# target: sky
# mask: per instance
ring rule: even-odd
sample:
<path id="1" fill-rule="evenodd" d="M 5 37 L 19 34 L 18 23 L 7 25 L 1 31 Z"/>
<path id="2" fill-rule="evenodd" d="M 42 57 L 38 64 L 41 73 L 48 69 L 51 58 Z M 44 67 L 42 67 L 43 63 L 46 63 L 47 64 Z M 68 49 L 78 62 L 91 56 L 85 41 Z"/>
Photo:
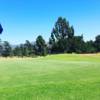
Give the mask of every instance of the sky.
<path id="1" fill-rule="evenodd" d="M 4 29 L 4 31 L 2 35 L 0 35 L 0 38 L 4 41 L 8 41 L 12 44 L 18 44 L 23 43 L 26 41 L 24 40 L 34 41 L 38 35 L 42 35 L 47 42 L 48 40 L 53 27 L 59 16 L 61 16 L 65 18 L 69 21 L 70 25 L 73 25 L 75 30 L 75 35 L 79 35 L 83 34 L 85 40 L 89 40 L 93 39 L 94 40 L 96 36 L 100 34 L 100 0 L 0 0 L 0 22 L 2 25 Z"/>

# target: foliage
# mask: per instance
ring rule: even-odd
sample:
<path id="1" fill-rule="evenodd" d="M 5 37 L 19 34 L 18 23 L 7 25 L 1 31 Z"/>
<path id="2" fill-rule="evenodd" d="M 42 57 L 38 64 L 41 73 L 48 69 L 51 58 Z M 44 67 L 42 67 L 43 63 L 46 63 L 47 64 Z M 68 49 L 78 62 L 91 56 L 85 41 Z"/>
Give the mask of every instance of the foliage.
<path id="1" fill-rule="evenodd" d="M 65 18 L 59 17 L 56 23 L 55 24 L 54 28 L 53 28 L 49 42 L 52 48 L 51 47 L 51 52 L 54 53 L 61 53 L 68 52 L 66 51 L 70 48 L 68 48 L 68 44 L 70 44 L 70 41 L 67 40 L 71 39 L 70 40 L 73 38 L 74 34 L 74 30 L 73 26 L 70 27 L 68 20 L 67 22 Z"/>
<path id="2" fill-rule="evenodd" d="M 2 56 L 5 57 L 11 56 L 12 52 L 12 49 L 9 43 L 10 42 L 4 41 L 3 48 Z"/>
<path id="3" fill-rule="evenodd" d="M 59 17 L 54 26 L 52 30 L 51 35 L 49 39 L 49 41 L 47 44 L 41 35 L 39 35 L 36 39 L 36 41 L 32 42 L 31 42 L 27 40 L 26 40 L 24 44 L 21 44 L 14 47 L 10 45 L 10 43 L 6 41 L 4 42 L 0 40 L 0 56 L 4 56 L 5 57 L 10 56 L 27 57 L 42 56 L 46 56 L 47 54 L 51 54 L 68 53 L 93 53 L 100 52 L 100 35 L 96 36 L 95 41 L 92 40 L 88 41 L 84 41 L 84 39 L 83 35 L 79 36 L 75 36 L 75 34 L 74 27 L 69 24 L 69 20 L 68 22 L 65 18 Z M 2 33 L 3 29 L 1 23 L 0 26 L 0 33 Z"/>
<path id="4" fill-rule="evenodd" d="M 36 54 L 37 55 L 42 56 L 46 56 L 47 54 L 47 47 L 45 41 L 42 36 L 38 36 L 36 40 L 35 48 Z"/>
<path id="5" fill-rule="evenodd" d="M 99 51 L 100 53 L 100 35 L 96 36 L 96 38 L 95 43 L 94 43 L 98 53 Z"/>

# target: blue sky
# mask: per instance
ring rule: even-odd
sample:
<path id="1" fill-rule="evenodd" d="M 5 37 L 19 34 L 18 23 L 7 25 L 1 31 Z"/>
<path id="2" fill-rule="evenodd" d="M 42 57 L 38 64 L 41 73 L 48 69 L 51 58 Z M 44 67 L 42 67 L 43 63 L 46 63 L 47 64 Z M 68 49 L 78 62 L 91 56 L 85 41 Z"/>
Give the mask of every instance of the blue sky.
<path id="1" fill-rule="evenodd" d="M 0 35 L 0 38 L 4 41 L 8 41 L 12 44 L 17 44 L 26 42 L 24 41 L 26 40 L 35 41 L 35 40 L 38 35 L 42 35 L 46 40 L 47 41 L 50 36 L 50 34 L 55 22 L 59 16 L 65 17 L 70 23 L 70 25 L 73 25 L 75 29 L 75 35 L 79 35 L 83 34 L 86 41 L 87 40 L 94 39 L 96 35 L 100 34 L 100 0 L 0 0 L 0 22 L 2 25 L 4 29 L 4 31 L 2 35 Z"/>

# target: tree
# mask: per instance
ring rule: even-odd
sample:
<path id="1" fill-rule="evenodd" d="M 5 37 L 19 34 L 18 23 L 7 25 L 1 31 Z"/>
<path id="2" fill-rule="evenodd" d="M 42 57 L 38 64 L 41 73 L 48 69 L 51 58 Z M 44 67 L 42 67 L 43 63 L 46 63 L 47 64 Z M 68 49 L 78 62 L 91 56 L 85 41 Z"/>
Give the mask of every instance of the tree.
<path id="1" fill-rule="evenodd" d="M 26 56 L 26 53 L 24 44 L 20 44 L 19 51 L 20 49 L 20 55 L 21 57 Z"/>
<path id="2" fill-rule="evenodd" d="M 83 35 L 79 36 L 74 36 L 71 47 L 70 46 L 70 51 L 73 52 L 80 53 L 84 53 L 85 52 L 84 49 L 85 43 L 83 39 Z"/>
<path id="3" fill-rule="evenodd" d="M 31 43 L 27 40 L 26 40 L 25 44 L 21 44 L 15 47 L 13 51 L 14 55 L 14 56 L 23 57 L 23 56 L 30 57 L 31 55 L 31 57 L 35 55 L 35 52 L 33 44 Z"/>
<path id="4" fill-rule="evenodd" d="M 38 36 L 36 40 L 35 49 L 36 55 L 45 56 L 47 55 L 47 47 L 45 41 L 42 36 Z"/>
<path id="5" fill-rule="evenodd" d="M 85 42 L 85 48 L 84 46 L 85 53 L 95 53 L 96 51 L 96 49 L 94 45 L 94 41 L 90 40 L 90 41 Z"/>
<path id="6" fill-rule="evenodd" d="M 10 42 L 4 41 L 3 47 L 3 51 L 2 56 L 5 57 L 11 56 L 12 52 L 12 49 L 9 43 Z"/>
<path id="7" fill-rule="evenodd" d="M 3 29 L 1 23 L 0 26 L 0 35 L 3 31 Z"/>
<path id="8" fill-rule="evenodd" d="M 65 20 L 67 19 L 60 17 L 59 17 L 56 23 L 55 24 L 55 25 L 51 33 L 51 38 L 50 36 L 49 42 L 50 46 L 48 47 L 51 47 L 51 52 L 55 51 L 53 52 L 58 53 L 68 52 L 67 51 L 68 47 L 67 44 L 71 44 L 70 41 L 67 40 L 71 40 L 71 42 L 74 36 L 74 30 L 73 26 L 70 26 L 68 21 Z"/>
<path id="9" fill-rule="evenodd" d="M 57 21 L 58 22 L 56 22 L 51 34 L 51 39 L 53 36 L 53 40 L 56 39 L 54 40 L 59 41 L 61 39 L 72 38 L 74 35 L 74 29 L 72 25 L 70 28 L 69 24 L 68 20 L 67 22 L 65 18 L 59 17 Z"/>
<path id="10" fill-rule="evenodd" d="M 100 35 L 98 35 L 97 37 L 96 35 L 95 43 L 94 41 L 95 47 L 97 50 L 97 52 L 100 52 Z"/>
<path id="11" fill-rule="evenodd" d="M 33 47 L 35 47 L 31 44 L 33 43 L 30 43 L 27 39 L 24 45 L 25 51 L 25 56 L 33 56 L 35 52 Z"/>
<path id="12" fill-rule="evenodd" d="M 16 46 L 13 50 L 14 57 L 15 56 L 20 56 L 19 50 L 19 46 Z"/>
<path id="13" fill-rule="evenodd" d="M 0 40 L 0 56 L 2 56 L 3 49 L 3 45 L 1 39 Z"/>

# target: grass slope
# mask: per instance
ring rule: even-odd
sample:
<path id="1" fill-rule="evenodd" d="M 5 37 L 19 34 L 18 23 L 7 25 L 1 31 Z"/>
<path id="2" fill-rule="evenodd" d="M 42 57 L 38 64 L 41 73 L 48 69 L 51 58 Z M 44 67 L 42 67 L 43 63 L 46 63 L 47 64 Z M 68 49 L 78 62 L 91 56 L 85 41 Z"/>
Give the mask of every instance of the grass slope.
<path id="1" fill-rule="evenodd" d="M 96 55 L 77 55 L 75 54 L 71 55 L 63 54 L 61 55 L 54 55 L 45 57 L 35 58 L 10 58 L 4 59 L 6 58 L 0 58 L 0 100 L 100 100 L 100 54 Z"/>

